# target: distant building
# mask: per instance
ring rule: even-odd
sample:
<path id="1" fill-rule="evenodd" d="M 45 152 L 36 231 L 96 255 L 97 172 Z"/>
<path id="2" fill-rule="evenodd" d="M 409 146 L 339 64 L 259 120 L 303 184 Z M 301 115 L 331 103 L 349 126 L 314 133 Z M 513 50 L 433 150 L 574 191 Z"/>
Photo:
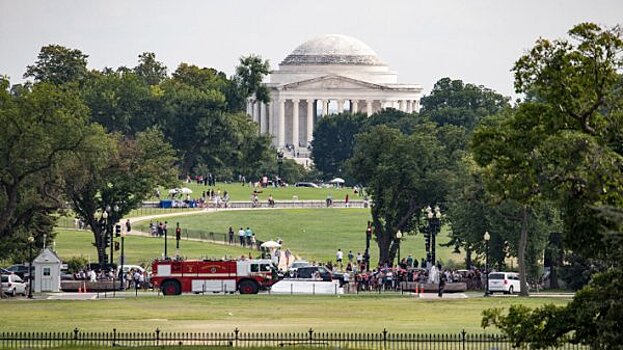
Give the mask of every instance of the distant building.
<path id="1" fill-rule="evenodd" d="M 247 105 L 247 112 L 260 126 L 260 132 L 273 135 L 273 144 L 280 148 L 288 148 L 294 152 L 306 153 L 306 148 L 312 139 L 313 128 L 318 119 L 331 113 L 347 112 L 372 114 L 384 108 L 395 108 L 408 113 L 419 110 L 422 87 L 416 84 L 398 84 L 397 72 L 392 72 L 370 47 L 357 39 L 343 35 L 328 35 L 307 41 L 298 47 L 279 64 L 279 69 L 272 73 L 266 86 L 270 89 L 271 101 L 267 105 L 250 98 Z"/>

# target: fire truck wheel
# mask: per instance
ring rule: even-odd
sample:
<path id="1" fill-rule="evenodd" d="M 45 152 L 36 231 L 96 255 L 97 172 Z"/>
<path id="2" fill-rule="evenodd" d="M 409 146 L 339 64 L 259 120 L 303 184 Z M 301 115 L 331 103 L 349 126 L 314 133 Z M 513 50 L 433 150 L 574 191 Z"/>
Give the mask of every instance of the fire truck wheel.
<path id="1" fill-rule="evenodd" d="M 164 295 L 177 295 L 181 294 L 181 290 L 179 282 L 170 280 L 168 280 L 163 283 L 161 288 Z"/>
<path id="2" fill-rule="evenodd" d="M 252 281 L 248 280 L 245 280 L 241 282 L 239 286 L 239 290 L 241 294 L 257 294 L 259 289 L 256 283 Z"/>

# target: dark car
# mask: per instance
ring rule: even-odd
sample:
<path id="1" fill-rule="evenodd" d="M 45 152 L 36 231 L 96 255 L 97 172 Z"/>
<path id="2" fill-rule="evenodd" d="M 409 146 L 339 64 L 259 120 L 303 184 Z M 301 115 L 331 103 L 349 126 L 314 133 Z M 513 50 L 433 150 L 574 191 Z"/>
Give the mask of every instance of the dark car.
<path id="1" fill-rule="evenodd" d="M 4 269 L 7 270 L 9 274 L 10 273 L 16 274 L 25 280 L 28 279 L 29 273 L 29 267 L 28 265 L 20 264 L 16 264 Z M 33 268 L 33 275 L 34 273 L 34 266 Z"/>
<path id="2" fill-rule="evenodd" d="M 297 182 L 296 184 L 295 182 L 295 187 L 302 187 L 317 188 L 321 188 L 317 184 L 309 182 Z"/>
<path id="3" fill-rule="evenodd" d="M 320 266 L 303 266 L 305 267 L 300 267 L 296 270 L 295 275 L 296 278 L 306 279 L 310 279 L 314 278 L 316 274 L 321 279 L 324 281 L 338 280 L 341 287 L 344 283 L 344 278 L 342 273 L 332 272 L 324 267 Z"/>

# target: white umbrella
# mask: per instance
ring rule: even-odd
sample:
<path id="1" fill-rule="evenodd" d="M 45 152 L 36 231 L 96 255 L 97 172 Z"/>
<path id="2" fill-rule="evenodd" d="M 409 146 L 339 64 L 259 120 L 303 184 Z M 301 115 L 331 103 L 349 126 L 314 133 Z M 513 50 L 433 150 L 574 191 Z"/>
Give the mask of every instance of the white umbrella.
<path id="1" fill-rule="evenodd" d="M 332 180 L 328 182 L 331 183 L 342 184 L 346 182 L 341 178 L 335 178 Z"/>
<path id="2" fill-rule="evenodd" d="M 272 240 L 270 240 L 261 244 L 261 247 L 266 248 L 277 248 L 281 247 L 281 244 Z"/>
<path id="3" fill-rule="evenodd" d="M 176 188 L 172 189 L 171 189 L 167 192 L 170 194 L 175 194 L 179 192 L 180 190 Z"/>
<path id="4" fill-rule="evenodd" d="M 191 189 L 184 187 L 179 190 L 182 194 L 190 194 L 194 192 Z"/>

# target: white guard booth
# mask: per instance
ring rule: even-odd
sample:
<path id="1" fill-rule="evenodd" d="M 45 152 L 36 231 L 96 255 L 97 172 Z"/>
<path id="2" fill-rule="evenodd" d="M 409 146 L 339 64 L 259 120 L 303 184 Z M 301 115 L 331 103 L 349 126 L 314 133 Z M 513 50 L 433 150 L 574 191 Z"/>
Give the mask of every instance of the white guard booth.
<path id="1" fill-rule="evenodd" d="M 61 283 L 61 265 L 62 263 L 58 256 L 50 249 L 46 247 L 35 259 L 33 264 L 34 268 L 34 292 L 59 292 Z"/>

